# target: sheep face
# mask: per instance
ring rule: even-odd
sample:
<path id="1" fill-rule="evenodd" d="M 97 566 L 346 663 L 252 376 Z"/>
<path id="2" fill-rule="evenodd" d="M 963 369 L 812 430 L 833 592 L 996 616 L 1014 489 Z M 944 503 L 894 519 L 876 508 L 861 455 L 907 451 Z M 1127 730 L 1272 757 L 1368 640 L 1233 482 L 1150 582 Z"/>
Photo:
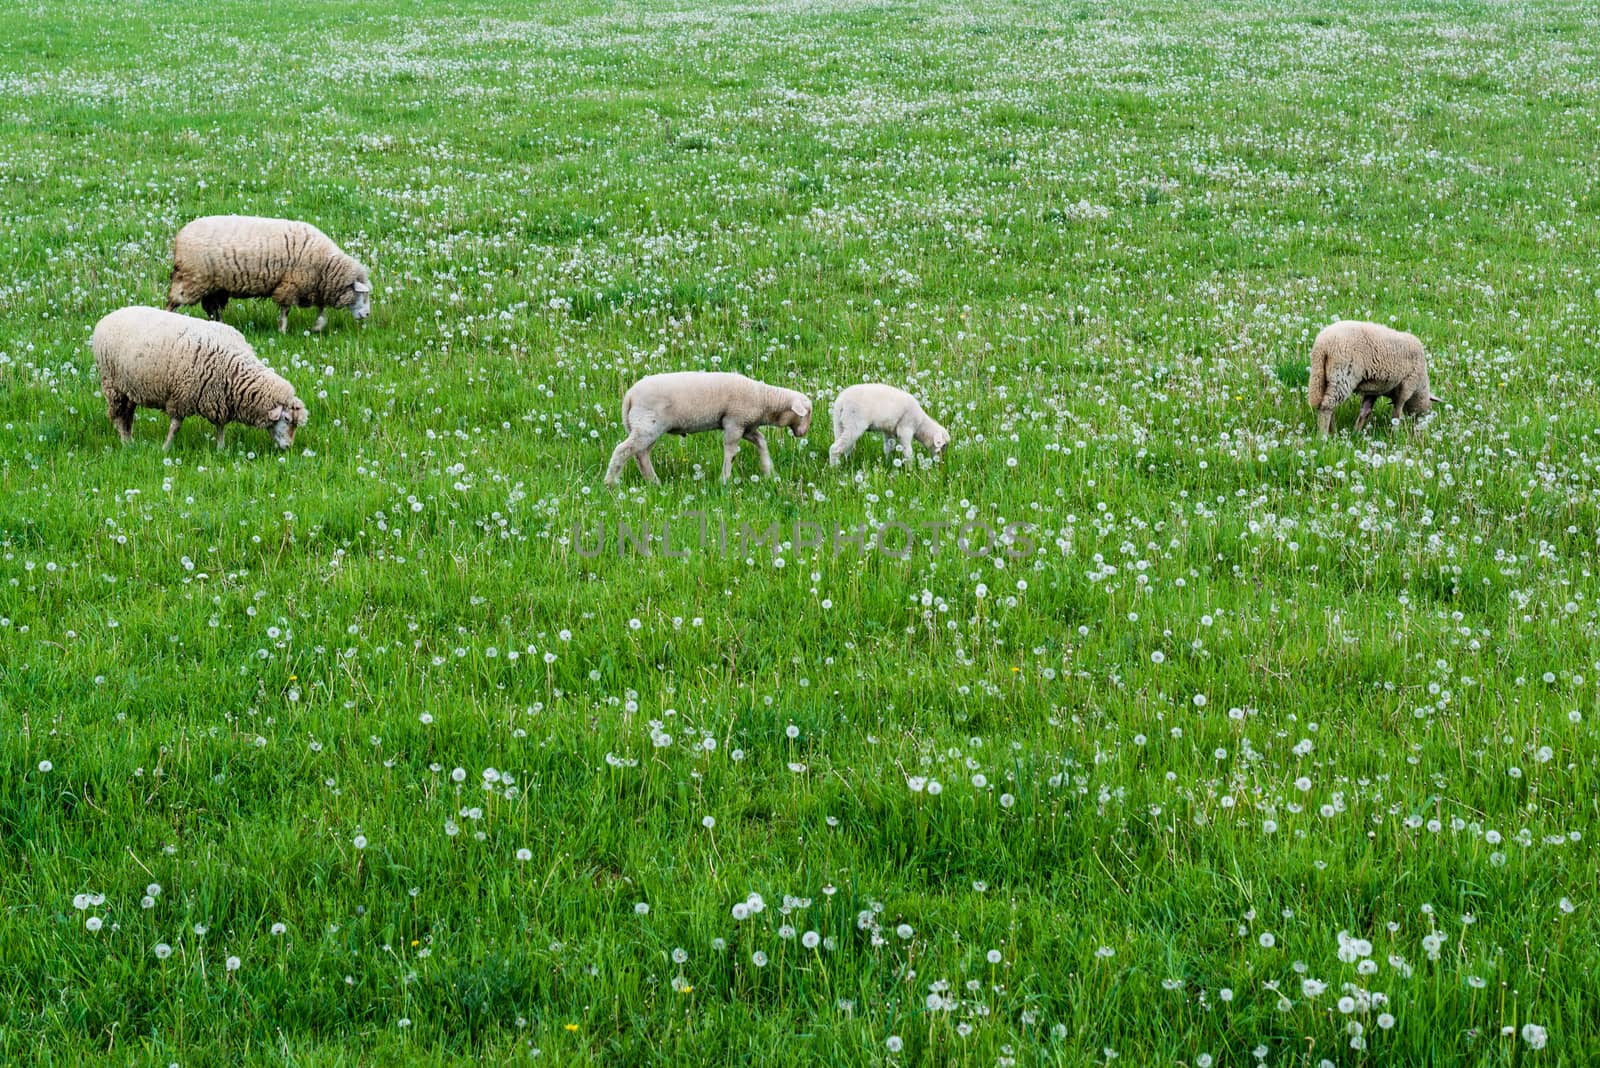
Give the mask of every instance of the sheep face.
<path id="1" fill-rule="evenodd" d="M 1430 412 L 1433 402 L 1436 398 L 1425 389 L 1415 394 L 1406 401 L 1405 412 L 1409 414 L 1420 416 Z"/>
<path id="2" fill-rule="evenodd" d="M 358 321 L 364 320 L 370 313 L 370 296 L 372 288 L 365 272 L 362 271 L 357 279 L 351 283 L 343 296 L 344 306 L 349 308 L 354 318 Z"/>
<path id="3" fill-rule="evenodd" d="M 812 408 L 810 400 L 803 395 L 796 393 L 791 396 L 791 405 L 778 416 L 777 425 L 789 428 L 794 437 L 805 437 L 811 424 Z"/>
<path id="4" fill-rule="evenodd" d="M 336 253 L 330 260 L 323 276 L 323 291 L 322 301 L 326 306 L 347 309 L 358 322 L 364 320 L 370 313 L 372 287 L 367 269 L 360 262 L 342 253 Z"/>
<path id="5" fill-rule="evenodd" d="M 951 439 L 949 432 L 940 424 L 924 415 L 918 425 L 914 435 L 916 440 L 929 449 L 935 459 L 939 459 Z"/>
<path id="6" fill-rule="evenodd" d="M 275 444 L 283 450 L 292 446 L 296 430 L 308 421 L 308 409 L 298 398 L 293 398 L 288 405 L 275 407 L 267 415 Z"/>

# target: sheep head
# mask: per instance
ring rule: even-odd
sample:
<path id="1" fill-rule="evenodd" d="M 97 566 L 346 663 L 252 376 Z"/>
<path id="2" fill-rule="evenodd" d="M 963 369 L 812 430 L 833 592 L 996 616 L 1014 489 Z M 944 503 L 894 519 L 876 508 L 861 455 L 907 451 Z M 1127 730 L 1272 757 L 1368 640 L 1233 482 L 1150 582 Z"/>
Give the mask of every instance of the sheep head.
<path id="1" fill-rule="evenodd" d="M 370 296 L 372 288 L 370 283 L 364 279 L 356 281 L 352 285 L 353 297 L 351 309 L 354 318 L 358 321 L 363 321 L 370 313 Z"/>
<path id="2" fill-rule="evenodd" d="M 370 310 L 372 288 L 368 272 L 364 266 L 352 258 L 344 256 L 333 272 L 332 285 L 328 285 L 329 280 L 325 274 L 324 288 L 332 290 L 324 297 L 333 306 L 349 309 L 358 322 L 368 317 Z"/>
<path id="3" fill-rule="evenodd" d="M 914 436 L 917 441 L 932 452 L 935 459 L 939 459 L 951 439 L 949 432 L 940 424 L 924 412 L 920 415 Z"/>
<path id="4" fill-rule="evenodd" d="M 279 448 L 286 449 L 292 446 L 296 430 L 308 421 L 308 408 L 296 397 L 292 397 L 286 405 L 275 406 L 267 414 L 268 425 L 272 431 L 274 442 Z"/>
<path id="5" fill-rule="evenodd" d="M 1447 403 L 1427 390 L 1421 390 L 1408 399 L 1404 409 L 1407 413 L 1420 416 L 1429 412 L 1433 403 L 1437 401 Z"/>
<path id="6" fill-rule="evenodd" d="M 802 394 L 791 391 L 788 395 L 789 404 L 778 417 L 777 425 L 789 428 L 795 437 L 805 437 L 811 424 L 812 410 L 811 400 Z"/>

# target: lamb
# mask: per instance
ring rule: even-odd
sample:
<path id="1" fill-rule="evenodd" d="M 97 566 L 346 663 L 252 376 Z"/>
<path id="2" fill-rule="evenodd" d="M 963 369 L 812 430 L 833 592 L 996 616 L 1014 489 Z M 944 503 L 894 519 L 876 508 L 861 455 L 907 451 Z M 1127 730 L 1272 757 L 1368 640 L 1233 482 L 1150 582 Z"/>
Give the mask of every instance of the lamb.
<path id="1" fill-rule="evenodd" d="M 279 329 L 286 334 L 290 307 L 316 306 L 318 313 L 313 329 L 320 333 L 326 325 L 326 308 L 349 308 L 357 322 L 369 316 L 371 285 L 366 267 L 346 254 L 318 228 L 306 222 L 243 216 L 208 216 L 191 221 L 178 232 L 174 245 L 174 263 L 169 289 L 168 312 L 200 302 L 207 316 L 216 321 L 231 297 L 270 297 L 280 308 Z"/>
<path id="2" fill-rule="evenodd" d="M 912 440 L 916 440 L 932 451 L 935 458 L 939 458 L 951 439 L 948 431 L 926 414 L 917 399 L 905 391 L 884 384 L 858 384 L 843 390 L 835 400 L 831 408 L 835 439 L 829 452 L 830 464 L 837 465 L 850 454 L 859 438 L 869 430 L 882 432 L 885 457 L 891 453 L 897 440 L 908 463 L 912 458 Z"/>
<path id="3" fill-rule="evenodd" d="M 1310 360 L 1309 406 L 1318 412 L 1318 432 L 1326 436 L 1332 433 L 1335 410 L 1354 393 L 1362 396 L 1361 410 L 1353 429 L 1358 433 L 1366 426 L 1378 396 L 1388 396 L 1393 404 L 1392 417 L 1426 414 L 1437 397 L 1430 392 L 1424 347 L 1416 336 L 1375 323 L 1343 320 L 1324 328 L 1315 339 Z"/>
<path id="4" fill-rule="evenodd" d="M 765 425 L 787 427 L 795 437 L 805 437 L 811 423 L 812 403 L 805 395 L 795 391 L 762 383 L 736 373 L 708 372 L 679 372 L 647 376 L 639 380 L 623 395 L 622 418 L 628 436 L 615 448 L 604 478 L 607 485 L 615 484 L 628 458 L 632 456 L 645 480 L 659 482 L 649 459 L 650 448 L 665 433 L 683 435 L 721 429 L 723 436 L 722 480 L 730 479 L 733 460 L 742 439 L 755 445 L 762 475 L 771 475 L 773 467 L 768 448 L 758 428 Z"/>
<path id="5" fill-rule="evenodd" d="M 165 410 L 170 427 L 162 450 L 169 450 L 182 421 L 191 414 L 199 414 L 215 425 L 217 449 L 223 448 L 225 427 L 231 421 L 271 429 L 275 443 L 285 449 L 292 445 L 296 429 L 306 424 L 309 415 L 290 383 L 261 363 L 244 337 L 232 327 L 150 307 L 131 306 L 103 316 L 92 333 L 91 344 L 107 404 L 107 414 L 125 444 L 132 439 L 132 422 L 137 406 Z"/>

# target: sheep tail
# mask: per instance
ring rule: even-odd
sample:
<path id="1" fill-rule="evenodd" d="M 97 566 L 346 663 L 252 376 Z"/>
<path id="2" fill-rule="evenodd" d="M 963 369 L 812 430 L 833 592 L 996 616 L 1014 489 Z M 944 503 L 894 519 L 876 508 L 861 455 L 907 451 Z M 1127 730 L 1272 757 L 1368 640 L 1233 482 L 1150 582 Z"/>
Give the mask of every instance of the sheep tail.
<path id="1" fill-rule="evenodd" d="M 633 406 L 633 397 L 630 390 L 623 398 L 621 413 L 623 427 L 625 431 L 631 434 L 632 430 L 630 419 L 630 413 Z"/>
<path id="2" fill-rule="evenodd" d="M 1326 367 L 1329 353 L 1327 345 L 1314 345 L 1310 358 L 1308 399 L 1310 407 L 1315 410 L 1320 408 L 1326 392 Z"/>

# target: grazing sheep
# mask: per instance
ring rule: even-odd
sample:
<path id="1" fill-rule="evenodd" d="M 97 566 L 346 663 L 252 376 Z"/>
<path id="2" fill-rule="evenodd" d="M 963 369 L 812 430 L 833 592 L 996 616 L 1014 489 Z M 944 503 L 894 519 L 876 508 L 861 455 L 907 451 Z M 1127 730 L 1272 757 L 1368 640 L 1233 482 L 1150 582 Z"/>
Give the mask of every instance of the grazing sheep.
<path id="1" fill-rule="evenodd" d="M 767 445 L 758 428 L 765 425 L 788 427 L 795 437 L 803 437 L 810 427 L 812 402 L 802 393 L 761 383 L 739 374 L 715 372 L 680 372 L 648 376 L 635 383 L 623 397 L 622 416 L 628 435 L 614 450 L 605 477 L 606 485 L 614 484 L 630 455 L 649 482 L 658 482 L 649 458 L 650 449 L 659 437 L 670 432 L 683 436 L 697 432 L 722 430 L 724 440 L 721 478 L 725 481 L 731 476 L 732 461 L 742 439 L 756 446 L 762 475 L 771 475 L 773 468 Z"/>
<path id="2" fill-rule="evenodd" d="M 107 414 L 125 444 L 132 438 L 132 421 L 137 407 L 158 408 L 167 413 L 170 427 L 162 449 L 169 449 L 183 419 L 194 413 L 215 424 L 217 448 L 223 448 L 225 426 L 231 421 L 270 429 L 279 448 L 290 448 L 297 428 L 307 423 L 308 411 L 288 382 L 259 361 L 243 336 L 231 327 L 149 307 L 126 307 L 102 317 L 92 335 L 91 344 L 107 404 Z"/>
<path id="3" fill-rule="evenodd" d="M 304 222 L 243 216 L 208 216 L 191 221 L 179 231 L 174 244 L 174 260 L 167 311 L 200 303 L 209 318 L 216 320 L 231 297 L 269 297 L 280 307 L 279 332 L 286 332 L 290 307 L 315 306 L 319 314 L 312 329 L 321 332 L 326 324 L 326 308 L 349 308 L 357 322 L 369 316 L 371 286 L 367 269 L 348 255 L 316 227 Z"/>
<path id="4" fill-rule="evenodd" d="M 1362 395 L 1362 406 L 1353 431 L 1360 432 L 1369 421 L 1377 397 L 1384 396 L 1391 398 L 1393 419 L 1407 413 L 1419 416 L 1428 412 L 1434 400 L 1440 399 L 1430 393 L 1425 350 L 1418 337 L 1374 323 L 1357 321 L 1338 321 L 1323 329 L 1315 339 L 1310 360 L 1309 406 L 1318 412 L 1318 431 L 1325 436 L 1332 433 L 1335 409 L 1353 394 Z"/>
<path id="5" fill-rule="evenodd" d="M 890 455 L 897 440 L 907 461 L 912 459 L 912 440 L 920 442 L 939 458 L 951 439 L 948 431 L 925 413 L 917 399 L 904 391 L 884 384 L 858 384 L 839 393 L 831 408 L 835 440 L 829 452 L 830 464 L 837 465 L 850 454 L 861 435 L 870 430 L 882 432 L 885 457 Z"/>

